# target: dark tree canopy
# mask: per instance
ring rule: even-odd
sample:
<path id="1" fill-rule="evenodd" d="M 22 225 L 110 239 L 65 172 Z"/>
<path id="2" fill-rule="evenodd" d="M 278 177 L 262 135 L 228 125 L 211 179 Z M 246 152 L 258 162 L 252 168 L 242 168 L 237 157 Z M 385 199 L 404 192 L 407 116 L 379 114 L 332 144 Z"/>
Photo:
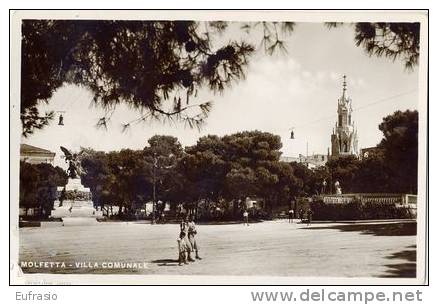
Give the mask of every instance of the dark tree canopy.
<path id="1" fill-rule="evenodd" d="M 38 208 L 41 216 L 48 217 L 53 207 L 54 202 L 56 198 L 56 187 L 65 185 L 68 177 L 66 172 L 58 166 L 55 167 L 50 164 L 43 163 L 39 164 L 32 164 L 25 162 L 20 162 L 20 188 L 19 204 L 20 208 L 28 209 L 31 208 Z"/>
<path id="2" fill-rule="evenodd" d="M 399 58 L 404 62 L 407 69 L 411 69 L 418 64 L 420 49 L 420 23 L 358 23 L 356 26 L 356 34 L 355 38 L 357 46 L 363 46 L 370 55 L 385 56 L 394 60 Z"/>
<path id="3" fill-rule="evenodd" d="M 21 118 L 24 137 L 47 125 L 54 116 L 53 112 L 42 114 L 38 112 L 38 105 L 43 102 L 48 103 L 55 91 L 65 84 L 75 84 L 87 88 L 92 94 L 94 103 L 101 106 L 106 112 L 96 125 L 104 127 L 117 105 L 124 103 L 139 111 L 139 117 L 129 122 L 122 122 L 124 130 L 135 123 L 151 119 L 172 120 L 182 121 L 191 127 L 201 127 L 212 107 L 211 101 L 197 101 L 198 90 L 208 88 L 214 93 L 222 91 L 233 83 L 245 77 L 245 69 L 256 47 L 249 42 L 232 40 L 222 43 L 218 39 L 231 23 L 221 21 L 207 22 L 181 21 L 73 20 L 24 20 L 22 24 L 21 81 Z M 363 46 L 370 55 L 385 56 L 395 59 L 400 57 L 409 68 L 418 64 L 419 50 L 419 23 L 357 23 L 355 41 L 358 46 Z M 268 55 L 277 50 L 287 51 L 284 36 L 291 34 L 295 27 L 294 22 L 257 22 L 253 23 L 242 23 L 241 30 L 251 33 L 257 30 L 261 37 L 261 46 Z"/>
<path id="4" fill-rule="evenodd" d="M 92 92 L 94 101 L 110 112 L 120 103 L 126 103 L 141 113 L 139 120 L 160 116 L 175 117 L 185 120 L 191 127 L 202 123 L 211 106 L 209 101 L 192 106 L 191 97 L 196 96 L 199 88 L 206 86 L 214 91 L 221 91 L 233 81 L 242 78 L 248 57 L 254 50 L 252 46 L 244 42 L 231 41 L 227 44 L 214 49 L 210 35 L 221 25 L 217 23 L 205 23 L 206 30 L 200 29 L 200 22 L 182 21 L 136 21 L 88 20 L 77 21 L 61 20 L 24 20 L 22 26 L 22 73 L 21 96 L 23 131 L 25 135 L 46 122 L 44 117 L 35 115 L 37 104 L 42 101 L 47 102 L 58 88 L 65 83 L 71 83 L 86 87 Z M 186 110 L 196 106 L 201 111 L 192 115 L 186 114 Z M 102 125 L 106 124 L 106 116 L 98 122 Z M 164 107 L 167 100 L 169 108 Z"/>
<path id="5" fill-rule="evenodd" d="M 399 111 L 385 117 L 379 127 L 383 134 L 383 138 L 375 152 L 364 158 L 360 159 L 353 156 L 344 157 L 330 160 L 326 165 L 331 174 L 333 181 L 338 180 L 341 184 L 342 192 L 369 192 L 374 193 L 378 192 L 409 193 L 416 194 L 418 189 L 417 183 L 418 165 L 418 111 L 407 110 L 403 112 Z"/>
<path id="6" fill-rule="evenodd" d="M 381 22 L 373 23 L 362 22 L 354 24 L 355 35 L 354 39 L 357 46 L 362 46 L 370 56 L 384 56 L 394 60 L 399 59 L 404 63 L 406 68 L 410 70 L 417 66 L 420 53 L 420 23 L 416 22 L 408 23 L 387 23 Z M 342 23 L 330 22 L 326 24 L 330 28 L 341 26 Z"/>
<path id="7" fill-rule="evenodd" d="M 395 113 L 384 118 L 382 123 L 378 127 L 383 133 L 384 137 L 379 145 L 384 151 L 386 163 L 394 174 L 394 182 L 396 182 L 399 188 L 407 192 L 417 193 L 418 157 L 418 111 L 396 111 Z"/>

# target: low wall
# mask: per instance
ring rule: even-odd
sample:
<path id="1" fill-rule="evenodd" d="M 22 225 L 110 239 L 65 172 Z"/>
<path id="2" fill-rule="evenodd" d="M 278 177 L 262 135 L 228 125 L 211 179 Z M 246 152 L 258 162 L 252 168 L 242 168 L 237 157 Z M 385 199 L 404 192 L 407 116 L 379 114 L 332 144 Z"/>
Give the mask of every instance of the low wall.
<path id="1" fill-rule="evenodd" d="M 393 216 L 397 218 L 416 218 L 417 212 L 417 195 L 409 194 L 363 193 L 355 193 L 353 194 L 331 195 L 324 195 L 314 199 L 314 203 L 312 208 L 322 218 L 328 218 L 330 219 L 339 217 L 344 218 L 360 219 L 365 218 L 391 218 Z"/>
<path id="2" fill-rule="evenodd" d="M 417 205 L 417 195 L 411 194 L 402 194 L 380 193 L 350 193 L 352 194 L 330 195 L 325 195 L 321 196 L 324 203 L 329 204 L 335 204 L 350 203 L 356 201 L 363 203 L 374 203 L 385 204 L 408 205 Z"/>

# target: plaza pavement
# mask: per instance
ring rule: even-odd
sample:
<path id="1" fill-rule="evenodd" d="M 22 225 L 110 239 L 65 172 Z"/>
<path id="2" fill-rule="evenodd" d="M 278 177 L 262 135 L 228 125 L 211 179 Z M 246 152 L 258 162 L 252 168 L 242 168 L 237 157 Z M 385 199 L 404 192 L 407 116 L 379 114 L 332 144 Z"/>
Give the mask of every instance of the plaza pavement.
<path id="1" fill-rule="evenodd" d="M 162 224 L 152 225 L 141 222 L 112 222 L 83 225 L 55 227 L 20 228 L 20 261 L 29 262 L 66 262 L 66 268 L 24 268 L 24 272 L 53 273 L 124 273 L 188 275 L 232 275 L 357 277 L 415 277 L 415 255 L 416 235 L 404 232 L 401 236 L 391 233 L 386 234 L 385 223 L 379 223 L 374 226 L 384 230 L 364 230 L 368 224 L 355 228 L 353 224 L 342 224 L 343 229 L 337 224 L 329 223 L 313 224 L 309 227 L 305 224 L 291 224 L 284 220 L 251 223 L 249 227 L 242 224 L 220 224 L 198 225 L 197 239 L 201 249 L 200 253 L 204 260 L 182 266 L 177 265 L 177 237 L 180 227 L 176 224 Z M 88 264 L 107 262 L 119 262 L 144 263 L 147 267 L 143 269 L 75 268 L 76 261 Z M 405 224 L 395 223 L 395 227 Z M 412 227 L 415 223 L 407 224 Z"/>

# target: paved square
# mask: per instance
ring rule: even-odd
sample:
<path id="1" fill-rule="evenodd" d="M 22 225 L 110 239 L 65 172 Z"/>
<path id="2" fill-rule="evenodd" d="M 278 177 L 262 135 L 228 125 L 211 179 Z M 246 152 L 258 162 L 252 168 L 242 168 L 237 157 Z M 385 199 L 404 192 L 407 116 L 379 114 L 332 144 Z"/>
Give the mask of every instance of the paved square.
<path id="1" fill-rule="evenodd" d="M 415 277 L 416 223 L 385 223 L 357 225 L 349 224 L 313 224 L 309 227 L 304 224 L 290 224 L 285 220 L 252 223 L 248 228 L 242 224 L 220 224 L 198 225 L 198 233 L 197 237 L 203 260 L 183 266 L 177 265 L 177 238 L 180 227 L 176 224 L 152 225 L 139 222 L 114 222 L 58 227 L 20 228 L 20 262 L 65 262 L 66 268 L 48 268 L 44 269 L 24 268 L 24 272 L 69 273 L 119 273 L 209 275 L 310 276 L 351 277 Z M 84 267 L 91 264 L 103 262 L 127 262 L 146 263 L 147 269 L 115 269 Z M 75 263 L 84 263 L 81 268 L 76 268 Z"/>

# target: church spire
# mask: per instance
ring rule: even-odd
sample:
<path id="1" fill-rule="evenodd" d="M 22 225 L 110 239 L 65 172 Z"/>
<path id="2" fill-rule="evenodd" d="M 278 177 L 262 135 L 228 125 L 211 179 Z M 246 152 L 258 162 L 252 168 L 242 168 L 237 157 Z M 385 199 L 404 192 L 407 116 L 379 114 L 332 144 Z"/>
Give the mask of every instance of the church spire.
<path id="1" fill-rule="evenodd" d="M 347 89 L 346 76 L 344 73 L 343 78 L 343 93 L 342 95 L 345 100 L 346 96 L 345 94 Z"/>

